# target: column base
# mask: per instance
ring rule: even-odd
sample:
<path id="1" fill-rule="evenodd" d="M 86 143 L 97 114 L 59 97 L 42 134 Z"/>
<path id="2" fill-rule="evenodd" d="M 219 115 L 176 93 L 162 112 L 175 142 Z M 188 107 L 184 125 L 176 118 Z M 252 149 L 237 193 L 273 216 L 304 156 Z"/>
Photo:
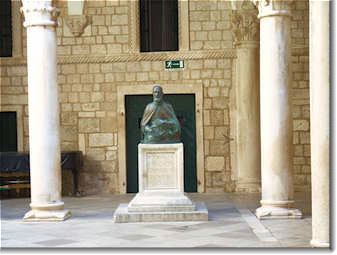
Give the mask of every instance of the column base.
<path id="1" fill-rule="evenodd" d="M 256 213 L 257 218 L 262 220 L 265 219 L 301 219 L 302 217 L 302 212 L 298 209 L 292 208 L 293 201 L 267 201 L 261 200 L 261 207 L 257 209 L 256 210 L 255 215 Z"/>
<path id="2" fill-rule="evenodd" d="M 25 214 L 23 220 L 27 222 L 31 222 L 50 221 L 63 221 L 71 217 L 71 214 L 69 210 L 65 210 L 64 207 L 64 203 L 62 202 L 57 202 L 57 203 L 42 205 L 44 204 L 30 204 L 31 210 Z"/>
<path id="3" fill-rule="evenodd" d="M 330 248 L 330 243 L 326 242 L 322 242 L 318 240 L 313 239 L 310 241 L 310 245 L 314 248 Z"/>

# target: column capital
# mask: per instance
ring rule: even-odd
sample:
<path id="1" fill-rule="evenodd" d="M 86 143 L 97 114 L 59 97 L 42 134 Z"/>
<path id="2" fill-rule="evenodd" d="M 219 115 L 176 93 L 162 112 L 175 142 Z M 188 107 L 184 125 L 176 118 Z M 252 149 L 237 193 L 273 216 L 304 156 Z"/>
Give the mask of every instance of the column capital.
<path id="1" fill-rule="evenodd" d="M 234 40 L 234 45 L 237 46 L 244 44 L 249 45 L 256 47 L 258 46 L 259 38 L 259 21 L 257 17 L 257 14 L 255 10 L 233 10 L 231 17 L 231 29 Z"/>
<path id="2" fill-rule="evenodd" d="M 25 27 L 36 26 L 50 26 L 55 27 L 58 25 L 57 18 L 60 12 L 57 8 L 52 6 L 52 1 L 50 0 L 22 0 L 23 5 L 21 8 L 21 12 L 24 14 L 25 20 L 23 24 Z"/>
<path id="3" fill-rule="evenodd" d="M 291 5 L 293 4 L 294 0 L 251 0 L 257 7 L 259 11 L 259 15 L 258 16 L 260 19 L 265 17 L 272 16 L 291 16 Z"/>

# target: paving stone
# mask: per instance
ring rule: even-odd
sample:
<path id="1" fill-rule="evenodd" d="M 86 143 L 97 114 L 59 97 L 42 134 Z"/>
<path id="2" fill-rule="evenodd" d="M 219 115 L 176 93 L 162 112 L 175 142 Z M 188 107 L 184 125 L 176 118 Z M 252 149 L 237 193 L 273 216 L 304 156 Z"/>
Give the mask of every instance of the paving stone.
<path id="1" fill-rule="evenodd" d="M 60 246 L 68 244 L 75 243 L 76 241 L 65 239 L 52 239 L 50 240 L 38 242 L 35 243 L 37 244 L 50 247 L 56 246 Z"/>
<path id="2" fill-rule="evenodd" d="M 6 248 L 37 248 L 41 247 L 94 248 L 104 247 L 109 248 L 151 247 L 155 248 L 210 247 L 218 248 L 223 247 L 235 248 L 244 247 L 259 247 L 263 248 L 276 247 L 310 247 L 311 231 L 311 218 L 307 217 L 300 220 L 287 220 L 259 221 L 251 210 L 259 204 L 260 195 L 244 194 L 203 194 L 192 193 L 188 194 L 193 201 L 206 201 L 210 216 L 208 222 L 180 222 L 146 223 L 131 223 L 115 224 L 112 219 L 114 211 L 120 203 L 128 203 L 135 194 L 79 197 L 64 197 L 65 207 L 72 212 L 72 217 L 64 222 L 54 223 L 24 223 L 21 218 L 29 209 L 30 199 L 10 199 L 1 201 L 1 247 Z M 311 205 L 304 199 L 309 196 L 304 196 L 300 205 Z"/>
<path id="3" fill-rule="evenodd" d="M 149 238 L 151 238 L 154 236 L 145 235 L 138 234 L 134 235 L 130 235 L 118 237 L 122 239 L 135 241 L 136 240 L 141 240 Z"/>

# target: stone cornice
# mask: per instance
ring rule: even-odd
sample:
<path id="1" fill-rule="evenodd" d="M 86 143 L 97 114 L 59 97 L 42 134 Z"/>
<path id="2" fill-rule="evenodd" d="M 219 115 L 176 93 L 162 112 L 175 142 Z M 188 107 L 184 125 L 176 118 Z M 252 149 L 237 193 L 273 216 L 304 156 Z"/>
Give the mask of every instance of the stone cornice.
<path id="1" fill-rule="evenodd" d="M 259 11 L 259 13 L 258 17 L 261 18 L 272 16 L 291 16 L 291 12 L 292 6 L 294 0 L 251 0 L 257 7 Z"/>
<path id="2" fill-rule="evenodd" d="M 23 0 L 22 3 L 23 3 L 23 7 L 21 7 L 21 12 L 24 14 L 25 20 L 23 24 L 25 27 L 36 26 L 50 26 L 55 27 L 58 25 L 57 18 L 59 16 L 60 12 L 56 7 L 51 6 L 51 1 L 39 1 L 27 0 Z"/>
<path id="3" fill-rule="evenodd" d="M 180 59 L 184 60 L 205 59 L 217 59 L 232 58 L 236 58 L 236 49 L 225 49 L 225 50 L 189 52 L 169 53 L 159 53 L 131 54 L 103 56 L 88 56 L 84 55 L 72 56 L 58 56 L 58 64 L 66 64 L 89 63 L 104 63 L 123 62 L 146 61 L 160 61 Z M 0 66 L 18 66 L 27 64 L 26 57 L 15 57 L 13 58 L 0 58 Z M 292 56 L 307 56 L 309 53 L 309 48 L 305 46 L 301 47 L 293 47 L 292 52 Z"/>

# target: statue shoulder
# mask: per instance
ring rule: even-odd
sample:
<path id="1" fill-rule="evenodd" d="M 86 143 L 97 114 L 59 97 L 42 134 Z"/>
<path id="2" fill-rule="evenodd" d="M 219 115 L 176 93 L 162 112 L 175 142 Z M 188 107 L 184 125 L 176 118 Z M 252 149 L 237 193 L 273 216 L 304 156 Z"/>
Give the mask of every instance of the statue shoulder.
<path id="1" fill-rule="evenodd" d="M 150 102 L 152 103 L 147 104 L 145 108 L 145 112 L 149 111 L 153 111 L 156 107 L 155 103 L 154 102 Z"/>

